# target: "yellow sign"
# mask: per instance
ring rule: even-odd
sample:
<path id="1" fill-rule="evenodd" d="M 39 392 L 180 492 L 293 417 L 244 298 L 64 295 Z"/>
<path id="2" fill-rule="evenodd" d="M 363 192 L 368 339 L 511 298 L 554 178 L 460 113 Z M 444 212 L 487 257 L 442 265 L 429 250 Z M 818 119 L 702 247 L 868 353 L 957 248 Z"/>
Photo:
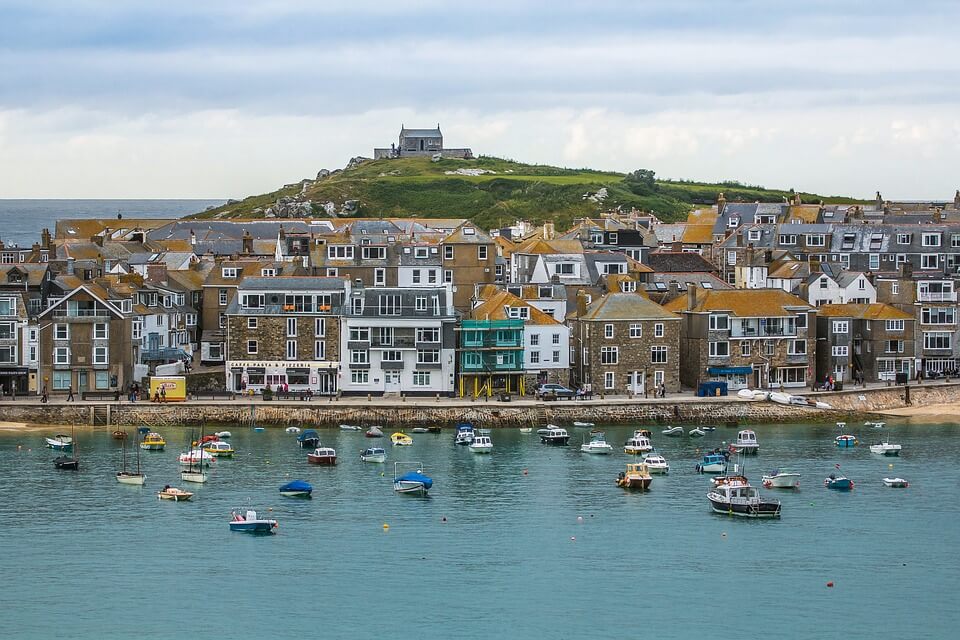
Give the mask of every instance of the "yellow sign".
<path id="1" fill-rule="evenodd" d="M 186 381 L 184 376 L 158 377 L 155 376 L 150 378 L 150 396 L 152 401 L 160 393 L 160 398 L 168 402 L 175 401 L 186 401 Z M 161 389 L 164 391 L 161 395 Z"/>

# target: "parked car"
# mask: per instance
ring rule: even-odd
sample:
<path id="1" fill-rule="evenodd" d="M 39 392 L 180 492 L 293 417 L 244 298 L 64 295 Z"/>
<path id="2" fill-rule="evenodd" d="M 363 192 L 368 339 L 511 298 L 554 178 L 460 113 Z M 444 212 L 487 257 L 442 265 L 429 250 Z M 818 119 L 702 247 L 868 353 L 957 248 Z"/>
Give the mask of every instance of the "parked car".
<path id="1" fill-rule="evenodd" d="M 576 397 L 576 392 L 559 384 L 542 384 L 537 390 L 535 395 L 539 399 L 553 399 L 566 398 L 570 399 Z"/>

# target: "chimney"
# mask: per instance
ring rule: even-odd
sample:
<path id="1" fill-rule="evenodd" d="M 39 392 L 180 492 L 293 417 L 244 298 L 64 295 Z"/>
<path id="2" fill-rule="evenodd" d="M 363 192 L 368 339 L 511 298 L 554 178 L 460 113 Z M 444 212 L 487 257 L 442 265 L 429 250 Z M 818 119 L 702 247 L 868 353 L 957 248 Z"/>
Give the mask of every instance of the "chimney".
<path id="1" fill-rule="evenodd" d="M 72 257 L 68 257 L 66 261 L 66 274 L 71 276 L 75 273 L 74 267 L 75 259 Z"/>
<path id="2" fill-rule="evenodd" d="M 821 271 L 821 264 L 819 260 L 814 258 L 810 258 L 809 263 L 809 270 L 811 274 Z"/>
<path id="3" fill-rule="evenodd" d="M 736 246 L 738 247 L 742 247 L 743 245 L 743 232 L 742 228 L 735 231 L 736 235 Z"/>
<path id="4" fill-rule="evenodd" d="M 754 247 L 752 243 L 749 243 L 746 249 L 745 261 L 745 265 L 749 267 L 753 266 L 754 254 Z"/>
<path id="5" fill-rule="evenodd" d="M 768 249 L 767 248 L 764 252 L 764 256 L 765 264 L 769 265 L 772 261 L 772 250 Z"/>
<path id="6" fill-rule="evenodd" d="M 577 317 L 579 318 L 585 316 L 587 312 L 587 293 L 582 289 L 577 290 Z"/>
<path id="7" fill-rule="evenodd" d="M 884 202 L 882 196 L 878 190 L 875 197 L 875 206 L 877 210 L 881 210 L 884 206 Z"/>
<path id="8" fill-rule="evenodd" d="M 676 253 L 681 253 L 682 251 L 682 242 L 678 240 L 675 240 L 672 244 L 672 251 Z"/>
<path id="9" fill-rule="evenodd" d="M 932 218 L 933 223 L 938 224 L 942 222 L 942 207 L 937 206 L 934 210 Z"/>
<path id="10" fill-rule="evenodd" d="M 253 238 L 249 231 L 245 230 L 242 239 L 242 249 L 243 253 L 248 255 L 253 253 Z"/>
<path id="11" fill-rule="evenodd" d="M 148 263 L 146 271 L 146 281 L 162 284 L 167 284 L 167 267 L 166 262 L 158 262 Z"/>
<path id="12" fill-rule="evenodd" d="M 191 246 L 195 246 L 197 242 L 196 235 L 192 229 L 191 228 L 190 235 L 190 244 Z"/>
<path id="13" fill-rule="evenodd" d="M 554 239 L 555 233 L 555 226 L 554 222 L 545 222 L 543 225 L 543 240 L 550 240 Z"/>
<path id="14" fill-rule="evenodd" d="M 104 241 L 104 237 L 101 233 L 97 235 L 91 237 L 91 241 L 95 244 L 100 247 L 103 247 Z"/>
<path id="15" fill-rule="evenodd" d="M 98 268 L 98 277 L 101 277 L 105 275 L 105 262 L 103 256 L 100 254 L 98 254 L 96 260 Z"/>
<path id="16" fill-rule="evenodd" d="M 48 228 L 43 228 L 41 234 L 41 247 L 48 250 L 53 249 L 52 244 L 50 232 Z"/>
<path id="17" fill-rule="evenodd" d="M 697 295 L 697 285 L 694 283 L 689 283 L 687 290 L 687 310 L 690 311 L 695 310 L 697 303 L 696 299 Z"/>
<path id="18" fill-rule="evenodd" d="M 903 278 L 912 278 L 912 263 L 908 262 L 901 263 L 900 268 L 900 276 Z"/>
<path id="19" fill-rule="evenodd" d="M 717 199 L 718 215 L 723 215 L 726 203 L 726 200 L 723 192 L 720 192 Z"/>
<path id="20" fill-rule="evenodd" d="M 960 210 L 960 190 L 957 190 L 954 197 L 954 208 L 958 210 Z"/>

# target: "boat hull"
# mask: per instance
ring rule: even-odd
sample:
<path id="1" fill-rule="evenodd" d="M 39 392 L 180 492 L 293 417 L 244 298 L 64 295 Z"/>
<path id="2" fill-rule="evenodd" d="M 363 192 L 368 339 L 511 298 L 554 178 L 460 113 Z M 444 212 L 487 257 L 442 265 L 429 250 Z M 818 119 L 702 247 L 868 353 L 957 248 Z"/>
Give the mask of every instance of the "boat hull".
<path id="1" fill-rule="evenodd" d="M 308 463 L 320 465 L 336 465 L 336 456 L 320 455 L 308 454 L 307 459 Z"/>
<path id="2" fill-rule="evenodd" d="M 158 492 L 158 500 L 168 500 L 176 502 L 183 501 L 188 501 L 192 499 L 194 493 L 179 490 L 177 491 L 172 491 L 167 490 Z"/>
<path id="3" fill-rule="evenodd" d="M 646 462 L 649 473 L 654 474 L 663 475 L 667 475 L 669 472 L 669 465 L 657 465 Z"/>
<path id="4" fill-rule="evenodd" d="M 285 497 L 312 498 L 312 490 L 298 490 L 284 491 L 280 490 L 280 495 Z"/>
<path id="5" fill-rule="evenodd" d="M 701 464 L 697 466 L 697 471 L 701 473 L 711 473 L 721 474 L 725 472 L 727 467 L 726 463 L 712 463 L 708 464 Z"/>
<path id="6" fill-rule="evenodd" d="M 143 485 L 145 482 L 145 475 L 141 473 L 141 474 L 125 472 L 118 472 L 116 475 L 116 479 L 120 484 L 137 485 Z"/>
<path id="7" fill-rule="evenodd" d="M 738 453 L 742 453 L 744 455 L 756 455 L 759 449 L 759 445 L 755 444 L 734 444 L 733 447 Z"/>
<path id="8" fill-rule="evenodd" d="M 320 443 L 320 438 L 309 438 L 298 441 L 301 448 L 316 448 Z"/>
<path id="9" fill-rule="evenodd" d="M 488 454 L 492 452 L 493 446 L 489 445 L 476 446 L 471 444 L 468 448 L 475 454 Z"/>
<path id="10" fill-rule="evenodd" d="M 205 483 L 208 479 L 208 475 L 204 473 L 188 472 L 181 472 L 181 479 L 186 482 L 201 483 Z"/>
<path id="11" fill-rule="evenodd" d="M 428 489 L 425 484 L 421 482 L 401 481 L 395 481 L 394 486 L 395 492 L 404 494 L 415 495 L 420 495 L 424 496 L 428 494 Z"/>
<path id="12" fill-rule="evenodd" d="M 140 450 L 153 451 L 163 451 L 165 448 L 165 444 L 145 443 L 140 443 Z"/>
<path id="13" fill-rule="evenodd" d="M 386 454 L 374 454 L 372 455 L 361 455 L 361 461 L 371 463 L 384 463 L 386 460 Z"/>
<path id="14" fill-rule="evenodd" d="M 838 479 L 833 479 L 827 478 L 824 483 L 827 488 L 839 491 L 851 491 L 854 485 L 852 481 L 846 478 Z"/>
<path id="15" fill-rule="evenodd" d="M 569 440 L 569 436 L 541 436 L 541 442 L 544 444 L 559 446 L 563 446 L 568 445 Z"/>
<path id="16" fill-rule="evenodd" d="M 231 531 L 263 535 L 274 534 L 277 526 L 277 522 L 273 520 L 264 520 L 262 521 L 232 521 L 229 523 Z"/>
<path id="17" fill-rule="evenodd" d="M 75 458 L 59 457 L 54 460 L 55 468 L 62 470 L 79 470 L 79 459 Z"/>
<path id="18" fill-rule="evenodd" d="M 636 478 L 638 477 L 626 477 L 617 480 L 617 484 L 620 488 L 638 490 L 644 491 L 648 490 L 652 482 L 652 478 L 646 477 Z"/>
<path id="19" fill-rule="evenodd" d="M 883 480 L 884 484 L 888 487 L 897 488 L 905 488 L 909 486 L 908 482 L 904 479 L 900 478 L 884 478 Z"/>
<path id="20" fill-rule="evenodd" d="M 767 488 L 781 488 L 794 489 L 799 487 L 800 474 L 779 474 L 775 476 L 762 476 L 762 485 Z"/>
<path id="21" fill-rule="evenodd" d="M 601 447 L 599 446 L 592 446 L 588 444 L 581 446 L 581 452 L 594 455 L 607 455 L 612 454 L 613 450 L 612 446 Z"/>
<path id="22" fill-rule="evenodd" d="M 896 457 L 900 455 L 901 448 L 899 447 L 893 448 L 887 447 L 880 445 L 882 446 L 871 446 L 870 449 L 872 453 L 880 455 L 887 457 Z"/>

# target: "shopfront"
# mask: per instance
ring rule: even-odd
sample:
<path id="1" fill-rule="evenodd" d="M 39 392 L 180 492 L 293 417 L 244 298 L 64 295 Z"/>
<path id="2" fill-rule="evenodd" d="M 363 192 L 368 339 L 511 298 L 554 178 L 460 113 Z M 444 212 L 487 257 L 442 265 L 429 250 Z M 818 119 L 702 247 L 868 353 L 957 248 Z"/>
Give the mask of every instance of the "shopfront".
<path id="1" fill-rule="evenodd" d="M 240 362 L 234 361 L 227 364 L 227 387 L 235 392 L 242 393 L 250 391 L 260 393 L 268 386 L 274 391 L 285 388 L 292 392 L 309 390 L 318 395 L 331 395 L 337 393 L 337 363 L 327 362 L 268 361 L 264 362 Z"/>
<path id="2" fill-rule="evenodd" d="M 748 365 L 743 367 L 707 367 L 707 373 L 711 382 L 726 382 L 729 390 L 736 390 L 750 387 L 750 378 L 754 369 Z"/>

